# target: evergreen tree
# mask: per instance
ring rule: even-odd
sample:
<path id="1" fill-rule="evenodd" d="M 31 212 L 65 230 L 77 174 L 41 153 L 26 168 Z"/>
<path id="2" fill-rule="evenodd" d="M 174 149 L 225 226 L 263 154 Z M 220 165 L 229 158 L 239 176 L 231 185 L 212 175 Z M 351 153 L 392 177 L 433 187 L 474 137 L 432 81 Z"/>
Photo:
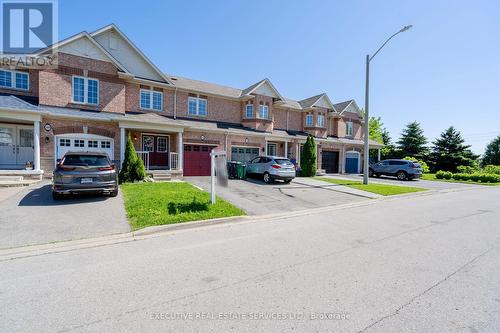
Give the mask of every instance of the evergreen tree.
<path id="1" fill-rule="evenodd" d="M 419 123 L 415 121 L 410 123 L 409 123 L 403 131 L 400 138 L 397 143 L 398 153 L 402 156 L 413 156 L 417 158 L 422 159 L 427 155 L 428 151 L 426 145 L 428 141 L 424 135 Z"/>
<path id="2" fill-rule="evenodd" d="M 128 182 L 138 181 L 144 179 L 146 175 L 144 165 L 142 160 L 138 157 L 134 146 L 131 138 L 129 133 L 126 144 L 124 160 L 119 175 L 119 183 Z"/>
<path id="3" fill-rule="evenodd" d="M 439 170 L 455 172 L 458 166 L 473 166 L 479 156 L 474 154 L 470 149 L 470 145 L 465 145 L 461 133 L 451 126 L 443 132 L 441 134 L 433 143 L 431 158 L 434 170 Z"/>
<path id="4" fill-rule="evenodd" d="M 312 177 L 316 175 L 316 145 L 313 137 L 309 135 L 303 147 L 300 162 L 301 172 L 301 176 Z"/>
<path id="5" fill-rule="evenodd" d="M 488 144 L 482 159 L 482 164 L 483 166 L 490 165 L 500 165 L 500 135 L 499 135 Z"/>

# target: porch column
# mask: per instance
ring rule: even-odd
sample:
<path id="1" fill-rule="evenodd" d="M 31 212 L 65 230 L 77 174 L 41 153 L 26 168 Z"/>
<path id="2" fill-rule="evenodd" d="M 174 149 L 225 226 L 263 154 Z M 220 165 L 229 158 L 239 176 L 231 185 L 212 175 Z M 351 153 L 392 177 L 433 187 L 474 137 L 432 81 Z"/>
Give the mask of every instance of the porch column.
<path id="1" fill-rule="evenodd" d="M 40 159 L 40 121 L 35 121 L 34 124 L 34 164 L 33 169 L 37 171 L 41 170 Z"/>
<path id="2" fill-rule="evenodd" d="M 183 170 L 183 134 L 184 133 L 180 132 L 178 134 L 178 141 L 177 139 L 178 145 L 178 166 L 179 170 Z"/>
<path id="3" fill-rule="evenodd" d="M 341 158 L 342 164 L 341 173 L 344 174 L 345 172 L 345 146 L 342 146 L 342 160 Z"/>
<path id="4" fill-rule="evenodd" d="M 126 140 L 125 133 L 125 129 L 124 127 L 120 127 L 120 169 L 122 165 L 123 165 L 125 152 Z"/>
<path id="5" fill-rule="evenodd" d="M 377 151 L 378 156 L 377 161 L 378 162 L 380 162 L 381 158 L 381 152 L 380 147 Z"/>
<path id="6" fill-rule="evenodd" d="M 285 141 L 284 145 L 285 151 L 284 157 L 287 158 L 288 158 L 288 141 Z"/>
<path id="7" fill-rule="evenodd" d="M 265 140 L 264 155 L 267 156 L 268 154 L 268 144 L 267 140 Z"/>

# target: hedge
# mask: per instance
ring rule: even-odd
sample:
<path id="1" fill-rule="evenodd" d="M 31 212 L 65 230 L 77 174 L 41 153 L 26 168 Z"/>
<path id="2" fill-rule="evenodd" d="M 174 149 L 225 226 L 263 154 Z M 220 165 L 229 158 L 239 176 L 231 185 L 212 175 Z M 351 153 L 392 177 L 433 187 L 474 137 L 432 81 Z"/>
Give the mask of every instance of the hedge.
<path id="1" fill-rule="evenodd" d="M 435 176 L 438 179 L 444 179 L 449 180 L 451 179 L 463 181 L 470 181 L 486 183 L 495 183 L 500 182 L 500 174 L 482 173 L 453 173 L 446 171 L 438 171 Z"/>

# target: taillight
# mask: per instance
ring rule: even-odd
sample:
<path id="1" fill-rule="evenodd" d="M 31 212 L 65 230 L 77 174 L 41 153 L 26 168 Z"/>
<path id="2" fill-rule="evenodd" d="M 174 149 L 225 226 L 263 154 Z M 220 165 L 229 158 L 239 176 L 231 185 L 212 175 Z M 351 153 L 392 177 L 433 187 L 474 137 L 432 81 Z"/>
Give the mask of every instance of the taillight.
<path id="1" fill-rule="evenodd" d="M 281 167 L 281 166 L 277 164 L 274 164 L 270 166 L 275 169 L 280 169 Z"/>
<path id="2" fill-rule="evenodd" d="M 98 168 L 99 171 L 110 171 L 115 170 L 115 166 L 114 165 L 110 165 L 112 166 L 102 167 Z"/>

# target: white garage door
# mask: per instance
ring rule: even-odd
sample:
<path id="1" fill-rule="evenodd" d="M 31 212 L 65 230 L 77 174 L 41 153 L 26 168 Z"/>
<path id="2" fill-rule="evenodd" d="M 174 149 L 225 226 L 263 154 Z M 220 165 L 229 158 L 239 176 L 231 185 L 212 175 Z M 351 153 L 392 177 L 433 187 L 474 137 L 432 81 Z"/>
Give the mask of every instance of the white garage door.
<path id="1" fill-rule="evenodd" d="M 114 144 L 113 139 L 105 137 L 95 135 L 85 134 L 70 134 L 64 135 L 57 136 L 56 141 L 56 156 L 57 160 L 62 158 L 66 152 L 106 152 L 111 161 L 114 159 Z"/>
<path id="2" fill-rule="evenodd" d="M 259 156 L 259 148 L 245 147 L 239 147 L 233 146 L 231 149 L 231 161 L 242 162 L 247 162 L 258 156 Z"/>

